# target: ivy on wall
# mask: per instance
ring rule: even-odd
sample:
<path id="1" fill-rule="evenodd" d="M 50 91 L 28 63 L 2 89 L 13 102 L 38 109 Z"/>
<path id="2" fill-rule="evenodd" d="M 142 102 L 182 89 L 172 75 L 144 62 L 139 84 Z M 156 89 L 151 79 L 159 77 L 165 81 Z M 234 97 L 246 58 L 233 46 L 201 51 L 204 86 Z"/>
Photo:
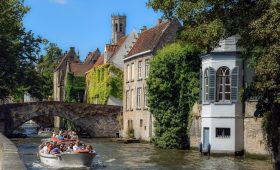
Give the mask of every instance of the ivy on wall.
<path id="1" fill-rule="evenodd" d="M 67 75 L 65 91 L 65 101 L 68 102 L 83 102 L 83 100 L 85 89 L 85 77 L 79 76 L 75 76 L 71 73 L 68 73 Z"/>
<path id="2" fill-rule="evenodd" d="M 90 70 L 86 76 L 87 90 L 87 103 L 104 104 L 106 104 L 108 100 L 109 96 L 111 96 L 115 97 L 119 99 L 122 99 L 123 86 L 123 71 L 113 65 L 109 64 L 104 64 Z"/>

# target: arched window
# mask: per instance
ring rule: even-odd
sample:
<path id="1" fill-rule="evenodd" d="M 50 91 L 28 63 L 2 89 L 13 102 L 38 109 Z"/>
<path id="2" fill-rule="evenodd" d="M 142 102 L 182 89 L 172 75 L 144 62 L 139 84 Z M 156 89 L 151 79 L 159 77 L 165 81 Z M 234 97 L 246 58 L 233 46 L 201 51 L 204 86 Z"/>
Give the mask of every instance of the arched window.
<path id="1" fill-rule="evenodd" d="M 208 101 L 209 99 L 209 72 L 208 67 L 206 70 L 205 68 L 204 77 L 204 101 Z"/>
<path id="2" fill-rule="evenodd" d="M 227 67 L 222 67 L 220 68 L 219 68 L 216 75 L 217 75 L 216 82 L 217 80 L 216 86 L 217 84 L 217 91 L 216 100 L 219 101 L 230 101 L 231 93 L 231 84 L 230 73 L 230 69 Z"/>

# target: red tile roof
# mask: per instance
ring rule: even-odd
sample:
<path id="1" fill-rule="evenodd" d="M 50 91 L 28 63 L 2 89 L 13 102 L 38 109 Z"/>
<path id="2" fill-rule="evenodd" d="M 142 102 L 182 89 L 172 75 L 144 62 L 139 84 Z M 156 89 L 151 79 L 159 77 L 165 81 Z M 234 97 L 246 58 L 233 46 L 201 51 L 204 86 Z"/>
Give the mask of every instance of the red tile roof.
<path id="1" fill-rule="evenodd" d="M 117 48 L 115 48 L 112 54 L 108 60 L 109 62 L 113 60 L 111 59 L 113 59 L 115 54 L 119 49 L 125 41 L 127 38 L 127 36 L 124 36 L 120 38 L 116 43 Z"/>
<path id="2" fill-rule="evenodd" d="M 93 66 L 93 68 L 94 68 L 100 65 L 104 64 L 104 55 L 101 55 Z"/>
<path id="3" fill-rule="evenodd" d="M 95 50 L 96 51 L 90 53 L 86 58 L 84 62 L 86 64 L 91 64 L 94 62 L 92 61 L 96 56 L 100 56 L 100 52 L 98 48 Z"/>
<path id="4" fill-rule="evenodd" d="M 90 68 L 91 70 L 92 65 L 85 64 L 81 63 L 70 63 L 70 72 L 74 74 L 74 76 L 85 76 L 85 74 Z"/>
<path id="5" fill-rule="evenodd" d="M 70 50 L 67 54 L 64 54 L 64 56 L 61 61 L 60 61 L 58 65 L 54 71 L 56 71 L 60 69 L 64 69 L 64 70 L 66 69 L 67 61 L 74 62 L 80 62 L 74 50 Z"/>
<path id="6" fill-rule="evenodd" d="M 130 51 L 126 57 L 146 51 L 150 50 L 154 50 L 154 49 L 160 40 L 160 39 L 164 32 L 168 27 L 170 25 L 171 21 L 167 21 L 157 25 L 149 29 L 142 32 L 137 40 L 135 44 Z"/>

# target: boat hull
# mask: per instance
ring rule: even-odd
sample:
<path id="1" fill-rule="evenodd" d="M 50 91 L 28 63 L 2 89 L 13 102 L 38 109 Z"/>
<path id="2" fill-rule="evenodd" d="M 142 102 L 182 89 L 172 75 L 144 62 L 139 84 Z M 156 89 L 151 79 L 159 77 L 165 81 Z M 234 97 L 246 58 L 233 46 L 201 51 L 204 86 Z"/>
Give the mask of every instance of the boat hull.
<path id="1" fill-rule="evenodd" d="M 63 153 L 57 156 L 55 155 L 39 153 L 40 159 L 42 164 L 52 167 L 60 167 L 58 168 L 65 167 L 87 167 L 91 166 L 93 160 L 96 154 L 94 153 Z"/>

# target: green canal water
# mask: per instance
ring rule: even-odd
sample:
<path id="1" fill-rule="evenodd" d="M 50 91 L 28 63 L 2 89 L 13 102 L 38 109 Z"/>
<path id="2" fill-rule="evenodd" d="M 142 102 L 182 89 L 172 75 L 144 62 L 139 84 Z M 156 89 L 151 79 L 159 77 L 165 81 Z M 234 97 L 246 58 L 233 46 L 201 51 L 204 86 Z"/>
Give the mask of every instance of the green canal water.
<path id="1" fill-rule="evenodd" d="M 210 156 L 211 157 L 203 156 L 198 152 L 193 150 L 188 151 L 168 150 L 163 150 L 155 148 L 150 144 L 134 143 L 136 144 L 122 144 L 113 142 L 108 139 L 82 139 L 82 142 L 94 145 L 96 148 L 97 155 L 92 164 L 92 168 L 83 168 L 87 169 L 122 170 L 140 170 L 144 169 L 159 170 L 177 170 L 186 169 L 193 170 L 194 169 L 209 170 L 269 170 L 273 169 L 271 160 L 260 160 L 241 157 L 225 156 L 222 157 Z M 21 156 L 28 170 L 46 170 L 51 168 L 43 166 L 37 156 L 37 149 L 41 139 L 39 138 L 27 138 L 23 139 L 12 139 L 18 148 Z"/>

